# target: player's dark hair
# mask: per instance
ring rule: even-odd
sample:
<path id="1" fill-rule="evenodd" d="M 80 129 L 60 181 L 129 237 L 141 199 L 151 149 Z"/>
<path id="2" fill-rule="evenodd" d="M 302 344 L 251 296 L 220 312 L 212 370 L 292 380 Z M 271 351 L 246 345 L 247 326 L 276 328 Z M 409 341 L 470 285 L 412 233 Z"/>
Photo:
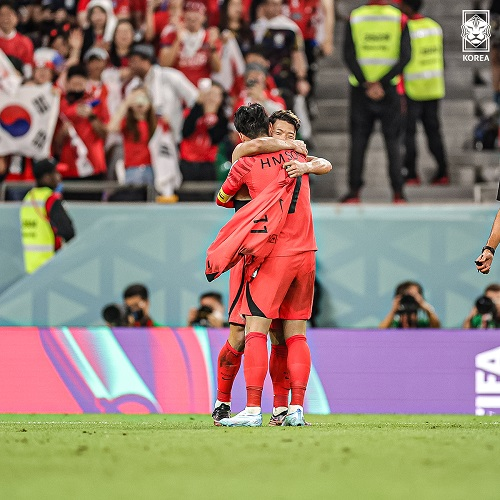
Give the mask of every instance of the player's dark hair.
<path id="1" fill-rule="evenodd" d="M 420 11 L 422 7 L 423 1 L 424 0 L 403 0 L 403 3 L 409 7 L 415 13 Z"/>
<path id="2" fill-rule="evenodd" d="M 486 287 L 485 292 L 483 293 L 492 292 L 499 292 L 500 290 L 500 284 L 493 283 Z"/>
<path id="3" fill-rule="evenodd" d="M 223 299 L 222 294 L 221 294 L 217 292 L 207 292 L 200 295 L 199 301 L 203 300 L 205 298 L 212 298 L 219 302 L 219 303 L 223 305 Z"/>
<path id="4" fill-rule="evenodd" d="M 126 299 L 135 296 L 139 296 L 144 300 L 148 300 L 148 290 L 144 285 L 140 284 L 133 284 L 129 286 L 128 286 L 123 293 L 123 298 Z"/>
<path id="5" fill-rule="evenodd" d="M 419 294 L 423 297 L 424 295 L 423 287 L 417 282 L 413 281 L 407 281 L 400 283 L 396 288 L 394 296 L 404 294 L 407 290 L 409 288 L 412 286 L 416 286 L 418 289 Z"/>
<path id="6" fill-rule="evenodd" d="M 273 113 L 269 118 L 269 122 L 274 125 L 275 122 L 279 120 L 284 121 L 293 125 L 296 132 L 299 130 L 301 124 L 300 120 L 297 115 L 296 115 L 290 110 L 280 110 Z"/>
<path id="7" fill-rule="evenodd" d="M 257 103 L 239 107 L 234 116 L 234 125 L 237 131 L 251 139 L 260 138 L 258 137 L 268 136 L 269 126 L 269 119 L 263 106 Z"/>

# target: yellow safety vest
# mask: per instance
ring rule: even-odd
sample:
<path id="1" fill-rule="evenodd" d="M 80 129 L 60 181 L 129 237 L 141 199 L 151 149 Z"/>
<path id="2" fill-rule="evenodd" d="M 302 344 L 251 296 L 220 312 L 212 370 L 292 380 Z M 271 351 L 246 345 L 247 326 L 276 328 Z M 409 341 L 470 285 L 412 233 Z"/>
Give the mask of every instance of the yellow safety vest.
<path id="1" fill-rule="evenodd" d="M 350 17 L 350 24 L 357 60 L 367 81 L 372 82 L 378 81 L 398 62 L 400 55 L 401 27 L 401 12 L 396 8 L 390 5 L 365 5 L 353 10 Z M 357 87 L 359 83 L 352 73 L 349 77 L 350 84 Z M 390 82 L 395 85 L 399 82 L 399 75 Z"/>
<path id="2" fill-rule="evenodd" d="M 21 229 L 25 269 L 27 273 L 32 273 L 36 270 L 54 255 L 55 251 L 55 235 L 48 219 L 46 208 L 47 199 L 52 195 L 53 190 L 47 187 L 35 187 L 26 194 L 21 207 L 20 214 Z"/>
<path id="3" fill-rule="evenodd" d="M 411 99 L 419 101 L 440 99 L 444 97 L 445 93 L 443 46 L 443 37 L 442 30 L 439 24 L 430 18 L 423 18 L 419 19 L 410 20 L 408 24 L 411 40 L 412 52 L 412 56 L 410 61 L 403 71 L 405 86 L 405 92 Z"/>

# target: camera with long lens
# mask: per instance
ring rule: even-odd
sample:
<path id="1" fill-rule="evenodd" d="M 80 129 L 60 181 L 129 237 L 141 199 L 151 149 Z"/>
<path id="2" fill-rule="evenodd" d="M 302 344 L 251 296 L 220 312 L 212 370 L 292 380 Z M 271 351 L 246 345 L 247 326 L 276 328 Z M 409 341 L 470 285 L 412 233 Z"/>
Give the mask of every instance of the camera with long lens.
<path id="1" fill-rule="evenodd" d="M 419 308 L 418 302 L 416 300 L 413 296 L 408 294 L 401 295 L 401 297 L 397 313 L 401 315 L 402 314 L 412 314 L 417 312 Z"/>
<path id="2" fill-rule="evenodd" d="M 120 304 L 112 303 L 105 306 L 102 310 L 101 314 L 103 318 L 109 325 L 114 326 L 129 326 L 129 319 L 131 315 L 134 321 L 135 322 L 140 322 L 144 317 L 144 312 L 141 308 L 133 312 L 130 308 Z"/>
<path id="3" fill-rule="evenodd" d="M 489 314 L 493 317 L 497 316 L 496 315 L 496 307 L 493 301 L 489 297 L 485 296 L 480 296 L 476 301 L 475 305 L 477 310 L 480 315 L 485 315 Z"/>
<path id="4" fill-rule="evenodd" d="M 208 316 L 212 314 L 213 313 L 213 309 L 209 306 L 203 305 L 197 310 L 197 314 L 195 318 L 191 323 L 191 326 L 206 326 L 204 327 L 210 326 L 210 322 Z"/>

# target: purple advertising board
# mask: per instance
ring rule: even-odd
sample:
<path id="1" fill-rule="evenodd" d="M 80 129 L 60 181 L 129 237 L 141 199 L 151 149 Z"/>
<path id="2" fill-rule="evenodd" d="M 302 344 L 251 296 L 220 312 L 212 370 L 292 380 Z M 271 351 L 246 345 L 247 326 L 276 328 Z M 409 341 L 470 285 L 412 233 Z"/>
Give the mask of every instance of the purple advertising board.
<path id="1" fill-rule="evenodd" d="M 111 329 L 104 327 L 66 328 L 0 327 L 0 413 L 210 413 L 216 394 L 218 355 L 229 331 L 203 328 L 177 328 Z M 358 330 L 315 329 L 307 331 L 312 358 L 312 368 L 306 395 L 305 412 L 321 414 L 333 413 L 464 414 L 489 415 L 500 414 L 500 330 Z M 233 388 L 232 409 L 237 412 L 245 406 L 245 382 L 241 368 Z M 263 410 L 269 412 L 272 407 L 272 386 L 268 376 L 263 393 Z"/>

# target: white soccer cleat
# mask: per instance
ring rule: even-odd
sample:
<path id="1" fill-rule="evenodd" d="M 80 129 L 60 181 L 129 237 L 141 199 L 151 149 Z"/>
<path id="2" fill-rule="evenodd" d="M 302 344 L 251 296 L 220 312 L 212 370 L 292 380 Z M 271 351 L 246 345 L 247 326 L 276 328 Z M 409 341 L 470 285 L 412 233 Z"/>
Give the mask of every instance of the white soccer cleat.
<path id="1" fill-rule="evenodd" d="M 229 418 L 224 418 L 219 421 L 219 425 L 224 426 L 231 427 L 244 426 L 253 427 L 257 427 L 262 425 L 262 413 L 254 414 L 249 414 L 245 409 L 233 417 Z"/>
<path id="2" fill-rule="evenodd" d="M 307 425 L 304 419 L 304 415 L 303 410 L 300 406 L 297 410 L 292 413 L 287 414 L 282 424 L 280 425 L 285 426 L 303 426 Z"/>

